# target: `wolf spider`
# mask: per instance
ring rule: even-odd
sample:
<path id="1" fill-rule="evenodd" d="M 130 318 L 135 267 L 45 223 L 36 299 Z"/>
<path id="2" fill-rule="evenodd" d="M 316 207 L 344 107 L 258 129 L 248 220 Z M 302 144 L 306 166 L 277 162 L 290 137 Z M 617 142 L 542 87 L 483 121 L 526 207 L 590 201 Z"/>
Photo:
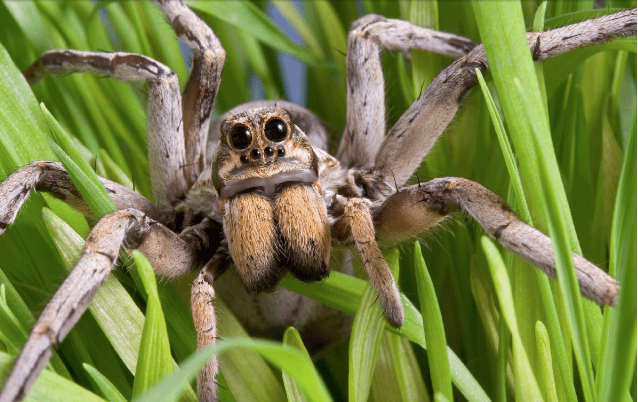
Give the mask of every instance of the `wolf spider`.
<path id="1" fill-rule="evenodd" d="M 261 101 L 242 105 L 226 113 L 209 129 L 211 112 L 219 86 L 226 53 L 211 29 L 180 1 L 155 1 L 181 41 L 195 50 L 185 94 L 181 95 L 176 74 L 155 60 L 138 54 L 85 52 L 70 50 L 49 50 L 23 73 L 32 86 L 47 74 L 85 72 L 128 81 L 145 81 L 148 85 L 147 130 L 151 185 L 156 206 L 134 191 L 105 179 L 100 179 L 119 210 L 101 218 L 88 235 L 81 259 L 41 314 L 0 395 L 1 402 L 22 399 L 51 356 L 50 347 L 64 340 L 116 263 L 121 246 L 134 247 L 145 253 L 159 275 L 173 277 L 201 268 L 190 293 L 199 349 L 216 342 L 216 316 L 211 300 L 215 299 L 215 285 L 232 307 L 248 300 L 274 306 L 285 316 L 308 301 L 281 307 L 282 291 L 271 292 L 287 272 L 303 281 L 318 281 L 328 275 L 332 243 L 352 245 L 360 255 L 372 286 L 377 290 L 385 318 L 394 328 L 403 325 L 403 307 L 398 289 L 380 249 L 408 240 L 461 210 L 478 222 L 489 236 L 554 278 L 556 274 L 550 238 L 519 220 L 503 200 L 479 184 L 463 178 L 447 177 L 403 187 L 451 120 L 469 89 L 477 82 L 475 69 L 488 70 L 484 48 L 464 38 L 369 14 L 351 24 L 347 52 L 347 125 L 336 156 L 328 154 L 326 128 L 310 110 L 285 102 Z M 379 55 L 384 49 L 399 50 L 420 49 L 455 57 L 456 61 L 444 70 L 385 134 L 384 82 Z M 39 161 L 19 169 L 0 184 L 0 234 L 12 223 L 32 190 L 47 192 L 83 212 L 89 209 L 60 163 Z M 527 34 L 536 62 L 581 47 L 636 33 L 635 9 L 543 33 Z M 600 304 L 614 305 L 619 283 L 577 254 L 572 255 L 582 294 Z M 198 394 L 201 401 L 216 400 L 218 361 L 213 356 L 198 376 Z M 275 327 L 274 319 L 243 312 L 242 320 L 262 329 Z M 312 308 L 310 313 L 292 317 L 290 322 L 302 330 L 325 310 Z"/>

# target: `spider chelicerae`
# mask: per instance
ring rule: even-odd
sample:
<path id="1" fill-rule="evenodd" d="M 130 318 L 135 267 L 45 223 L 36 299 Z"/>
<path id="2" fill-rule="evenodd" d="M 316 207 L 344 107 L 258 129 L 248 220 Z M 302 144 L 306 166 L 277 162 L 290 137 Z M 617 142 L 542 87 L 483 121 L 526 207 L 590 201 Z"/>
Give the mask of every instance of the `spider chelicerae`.
<path id="1" fill-rule="evenodd" d="M 519 221 L 503 201 L 481 185 L 463 178 L 442 178 L 403 187 L 457 111 L 460 102 L 476 81 L 474 68 L 488 69 L 483 49 L 464 38 L 373 15 L 363 17 L 351 24 L 346 57 L 347 125 L 335 157 L 327 153 L 327 132 L 320 119 L 304 108 L 285 102 L 254 102 L 229 111 L 209 130 L 210 116 L 220 82 L 226 53 L 212 31 L 181 2 L 156 2 L 182 41 L 195 49 L 190 78 L 182 97 L 175 72 L 146 56 L 118 53 L 92 53 L 69 50 L 47 52 L 24 73 L 31 85 L 48 73 L 89 72 L 128 81 L 148 82 L 148 149 L 154 205 L 133 191 L 107 180 L 102 182 L 119 210 L 98 222 L 87 239 L 85 253 L 41 317 L 2 392 L 2 401 L 22 396 L 48 360 L 50 345 L 59 343 L 87 307 L 90 299 L 115 263 L 122 244 L 136 247 L 150 259 L 159 275 L 173 277 L 190 271 L 193 266 L 203 267 L 192 287 L 193 315 L 198 333 L 198 348 L 214 343 L 216 336 L 213 300 L 216 288 L 232 306 L 249 300 L 280 305 L 280 291 L 252 294 L 273 290 L 286 272 L 304 281 L 319 281 L 328 274 L 332 243 L 352 245 L 361 257 L 372 286 L 378 290 L 385 317 L 394 328 L 403 324 L 403 308 L 396 285 L 380 249 L 410 239 L 457 211 L 464 211 L 504 246 L 554 276 L 553 255 L 548 237 Z M 459 59 L 444 70 L 386 134 L 385 129 L 384 83 L 379 54 L 384 48 L 405 51 L 413 48 L 440 53 Z M 39 161 L 18 170 L 0 185 L 0 231 L 12 223 L 31 190 L 47 192 L 84 212 L 88 209 L 60 163 Z M 635 34 L 635 10 L 611 17 L 602 17 L 594 23 L 607 28 L 603 34 L 579 24 L 544 34 L 529 34 L 532 52 L 537 62 L 574 48 L 599 43 L 613 37 Z M 583 258 L 573 255 L 583 295 L 602 304 L 614 304 L 618 283 Z M 214 357 L 201 372 L 197 388 L 201 400 L 215 400 L 217 361 Z M 314 307 L 309 313 L 291 317 L 291 323 L 302 330 L 325 312 Z M 238 316 L 256 327 L 267 328 L 274 323 L 245 311 Z M 341 316 L 335 316 L 336 326 L 348 324 Z M 566 29 L 580 38 L 570 42 Z M 298 310 L 305 302 L 299 302 L 288 310 Z M 279 315 L 290 313 L 279 305 Z"/>

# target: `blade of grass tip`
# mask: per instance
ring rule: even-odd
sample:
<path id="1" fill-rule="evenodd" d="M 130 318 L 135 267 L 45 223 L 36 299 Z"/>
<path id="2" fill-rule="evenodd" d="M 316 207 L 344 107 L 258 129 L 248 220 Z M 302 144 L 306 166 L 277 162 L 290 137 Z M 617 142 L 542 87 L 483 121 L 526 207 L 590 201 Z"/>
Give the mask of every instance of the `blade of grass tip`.
<path id="1" fill-rule="evenodd" d="M 107 197 L 107 193 L 97 178 L 92 168 L 83 157 L 81 151 L 76 146 L 73 141 L 51 114 L 43 103 L 40 103 L 41 110 L 48 125 L 55 141 L 59 147 L 63 150 L 85 175 L 94 181 L 99 190 Z"/>
<path id="2" fill-rule="evenodd" d="M 51 148 L 61 162 L 82 196 L 89 206 L 94 215 L 99 218 L 115 211 L 116 208 L 112 200 L 101 191 L 100 188 L 104 189 L 101 183 L 98 184 L 83 172 L 73 160 L 52 140 L 47 137 L 46 138 Z"/>
<path id="3" fill-rule="evenodd" d="M 551 402 L 558 402 L 558 399 L 552 366 L 552 356 L 548 333 L 545 327 L 541 321 L 537 321 L 536 326 L 537 356 L 538 365 L 537 366 L 540 370 L 540 375 L 543 393 L 546 401 Z"/>
<path id="4" fill-rule="evenodd" d="M 89 375 L 89 377 L 94 388 L 98 390 L 105 399 L 110 402 L 126 402 L 126 399 L 110 381 L 96 369 L 88 364 L 84 363 L 83 366 L 86 371 Z"/>
<path id="5" fill-rule="evenodd" d="M 126 290 L 113 275 L 109 276 L 99 289 L 88 308 L 102 329 L 105 335 L 117 353 L 131 373 L 135 373 L 143 328 L 144 316 Z M 70 270 L 80 257 L 85 241 L 63 221 L 51 211 L 45 208 L 42 213 L 44 221 L 54 243 L 62 256 L 68 270 Z"/>
<path id="6" fill-rule="evenodd" d="M 70 139 L 57 123 L 51 114 L 43 107 L 43 113 L 52 130 L 65 148 L 64 150 L 49 138 L 45 136 L 51 148 L 62 163 L 72 180 L 95 215 L 99 218 L 107 214 L 116 210 L 112 200 L 108 197 L 106 191 L 97 177 L 88 164 L 82 157 L 80 152 Z M 72 158 L 67 152 L 71 152 Z"/>
<path id="7" fill-rule="evenodd" d="M 425 339 L 428 346 L 428 359 L 432 381 L 432 386 L 435 393 L 439 392 L 449 400 L 453 400 L 449 360 L 447 354 L 447 346 L 442 316 L 433 284 L 421 252 L 420 242 L 416 241 L 414 249 L 414 260 L 417 285 L 421 309 L 421 313 L 423 318 Z"/>
<path id="8" fill-rule="evenodd" d="M 146 292 L 148 296 L 147 307 L 138 360 L 133 386 L 133 397 L 138 396 L 158 382 L 160 379 L 173 371 L 173 365 L 166 325 L 160 302 L 153 268 L 147 258 L 140 251 L 134 250 L 130 253 L 134 259 Z M 175 384 L 178 388 L 182 389 L 189 384 Z"/>
<path id="9" fill-rule="evenodd" d="M 105 400 L 92 393 L 84 388 L 65 378 L 48 370 L 44 370 L 36 380 L 29 391 L 27 400 L 32 401 L 54 401 L 77 402 L 105 402 Z M 0 351 L 0 373 L 7 373 L 15 362 L 13 357 Z"/>
<path id="10" fill-rule="evenodd" d="M 383 316 L 381 304 L 378 300 L 378 294 L 377 290 L 368 285 L 362 298 L 354 318 L 350 342 L 349 365 L 349 402 L 360 402 L 367 401 L 381 342 L 383 332 L 386 322 Z M 399 252 L 396 248 L 385 253 L 386 260 L 396 279 L 398 273 L 398 266 Z"/>
<path id="11" fill-rule="evenodd" d="M 527 354 L 522 342 L 518 327 L 509 278 L 508 278 L 505 266 L 499 251 L 491 239 L 484 236 L 481 239 L 481 244 L 484 250 L 498 299 L 501 313 L 501 318 L 505 320 L 509 328 L 512 335 L 514 354 L 514 371 L 520 386 L 521 395 L 517 395 L 517 398 L 524 396 L 530 400 L 534 400 L 539 401 L 543 400 Z"/>
<path id="12" fill-rule="evenodd" d="M 564 385 L 568 399 L 572 402 L 576 402 L 577 398 L 572 379 L 570 365 L 564 343 L 558 315 L 550 285 L 549 280 L 545 274 L 536 269 L 535 271 L 550 334 L 550 338 L 559 370 L 560 376 L 559 380 Z M 525 196 L 520 176 L 510 144 L 502 121 L 490 92 L 480 71 L 476 69 L 478 79 L 490 113 L 505 160 L 520 215 L 522 220 L 532 226 L 532 220 Z"/>
<path id="13" fill-rule="evenodd" d="M 287 372 L 282 372 L 282 375 L 288 401 L 293 402 L 305 402 L 306 400 L 303 395 L 299 386 L 294 381 Z M 288 327 L 284 333 L 283 342 L 285 344 L 296 348 L 309 358 L 311 358 L 307 351 L 299 333 L 294 327 Z"/>
<path id="14" fill-rule="evenodd" d="M 594 401 L 594 381 L 584 311 L 581 299 L 580 290 L 573 263 L 569 231 L 573 231 L 573 223 L 570 225 L 563 213 L 564 209 L 561 197 L 564 193 L 559 194 L 557 189 L 560 188 L 560 177 L 553 177 L 548 166 L 540 163 L 539 167 L 541 183 L 541 190 L 546 201 L 545 212 L 547 216 L 555 261 L 558 279 L 566 309 L 579 370 L 582 380 L 585 399 L 589 402 Z M 528 98 L 521 95 L 525 94 L 517 77 L 513 79 L 513 86 L 519 93 L 519 98 L 524 106 L 523 120 L 527 120 L 535 135 L 531 137 L 533 147 L 538 153 L 541 148 L 539 137 L 543 135 L 539 132 L 540 128 L 537 120 L 531 119 L 529 110 L 532 107 Z"/>
<path id="15" fill-rule="evenodd" d="M 637 331 L 636 316 L 636 272 L 637 248 L 636 221 L 637 217 L 636 202 L 636 159 L 636 120 L 634 120 L 634 130 L 627 148 L 617 195 L 612 226 L 610 274 L 618 279 L 621 284 L 616 308 L 605 307 L 605 315 L 602 345 L 597 380 L 597 393 L 599 401 L 627 400 L 626 394 L 632 381 L 636 363 L 636 335 Z"/>

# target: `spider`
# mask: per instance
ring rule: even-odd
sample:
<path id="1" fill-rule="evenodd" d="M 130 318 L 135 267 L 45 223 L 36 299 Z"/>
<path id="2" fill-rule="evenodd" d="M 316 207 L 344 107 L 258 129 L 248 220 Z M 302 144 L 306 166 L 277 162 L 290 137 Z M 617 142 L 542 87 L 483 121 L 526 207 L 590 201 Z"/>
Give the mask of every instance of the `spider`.
<path id="1" fill-rule="evenodd" d="M 386 320 L 395 328 L 403 324 L 403 311 L 397 287 L 379 248 L 398 244 L 441 222 L 446 216 L 462 210 L 476 220 L 491 237 L 551 275 L 555 275 L 550 240 L 538 231 L 522 223 L 499 197 L 479 184 L 462 178 L 442 178 L 403 187 L 455 114 L 470 87 L 476 83 L 474 68 L 488 69 L 483 50 L 469 40 L 374 15 L 365 16 L 351 24 L 346 57 L 348 114 L 346 129 L 335 157 L 328 154 L 326 129 L 312 112 L 286 102 L 255 102 L 235 108 L 220 118 L 209 133 L 209 120 L 219 85 L 226 53 L 212 31 L 191 10 L 178 1 L 156 1 L 179 38 L 196 50 L 185 95 L 180 95 L 176 74 L 160 63 L 142 55 L 94 53 L 69 50 L 47 52 L 24 73 L 32 85 L 48 73 L 90 72 L 129 81 L 145 81 L 149 84 L 147 124 L 150 173 L 155 205 L 131 190 L 104 179 L 103 183 L 119 210 L 101 219 L 90 232 L 82 258 L 41 316 L 3 391 L 2 400 L 22 398 L 50 356 L 49 347 L 61 341 L 88 305 L 93 294 L 112 269 L 122 245 L 135 246 L 147 256 L 159 274 L 171 278 L 201 267 L 192 289 L 193 316 L 198 334 L 198 349 L 215 342 L 215 314 L 211 303 L 216 291 L 227 294 L 231 304 L 253 297 L 266 304 L 280 293 L 249 293 L 272 291 L 287 271 L 302 281 L 319 281 L 329 273 L 331 244 L 350 244 L 360 255 L 372 286 L 377 289 Z M 440 74 L 386 135 L 383 77 L 379 55 L 381 49 L 408 50 L 413 47 L 460 58 Z M 88 210 L 59 163 L 38 161 L 20 169 L 0 184 L 0 231 L 13 222 L 31 189 L 47 192 L 83 211 Z M 614 304 L 618 284 L 586 259 L 573 255 L 583 295 L 601 304 Z M 572 47 L 589 45 L 615 37 L 635 34 L 635 10 L 597 21 L 606 28 L 606 34 L 576 41 Z M 539 61 L 570 49 L 556 32 L 530 36 L 534 57 Z M 201 400 L 215 400 L 217 361 L 214 357 L 201 372 L 197 388 Z M 91 285 L 72 282 L 88 271 L 93 274 Z M 317 318 L 311 315 L 296 319 L 300 329 Z"/>

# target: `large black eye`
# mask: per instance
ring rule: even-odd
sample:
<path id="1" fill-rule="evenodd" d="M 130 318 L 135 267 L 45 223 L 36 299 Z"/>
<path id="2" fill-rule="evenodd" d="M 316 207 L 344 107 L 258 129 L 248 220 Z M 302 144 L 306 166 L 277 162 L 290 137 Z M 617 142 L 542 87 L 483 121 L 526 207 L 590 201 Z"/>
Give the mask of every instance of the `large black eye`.
<path id="1" fill-rule="evenodd" d="M 231 130 L 229 136 L 229 141 L 232 147 L 238 150 L 246 149 L 250 145 L 252 141 L 252 135 L 249 128 L 245 125 L 241 124 L 236 124 Z"/>
<path id="2" fill-rule="evenodd" d="M 284 140 L 287 136 L 288 130 L 287 126 L 284 121 L 278 118 L 272 118 L 268 120 L 265 126 L 265 135 L 268 140 L 275 142 L 280 142 Z"/>

